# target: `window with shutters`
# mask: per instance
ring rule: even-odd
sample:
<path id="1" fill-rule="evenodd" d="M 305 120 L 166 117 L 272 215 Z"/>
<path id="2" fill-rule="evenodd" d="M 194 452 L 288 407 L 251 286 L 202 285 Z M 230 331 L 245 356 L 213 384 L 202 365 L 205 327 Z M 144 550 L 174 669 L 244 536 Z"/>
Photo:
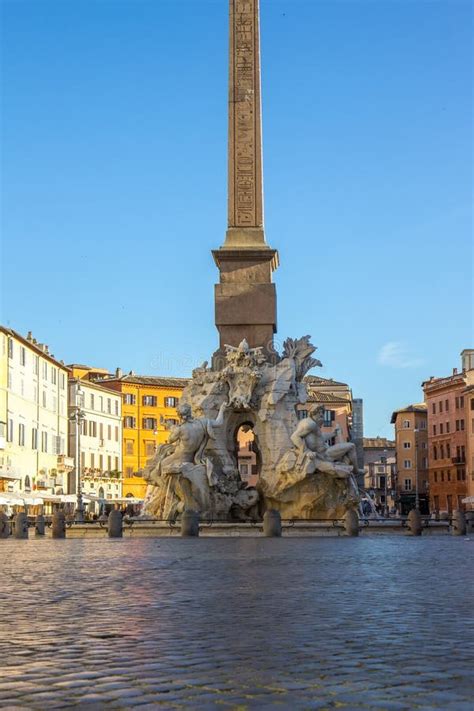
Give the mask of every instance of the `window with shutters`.
<path id="1" fill-rule="evenodd" d="M 335 411 L 331 410 L 325 410 L 324 413 L 324 426 L 331 426 L 332 423 L 335 419 Z"/>
<path id="2" fill-rule="evenodd" d="M 155 453 L 155 442 L 153 441 L 145 441 L 145 453 L 147 457 L 152 457 Z"/>

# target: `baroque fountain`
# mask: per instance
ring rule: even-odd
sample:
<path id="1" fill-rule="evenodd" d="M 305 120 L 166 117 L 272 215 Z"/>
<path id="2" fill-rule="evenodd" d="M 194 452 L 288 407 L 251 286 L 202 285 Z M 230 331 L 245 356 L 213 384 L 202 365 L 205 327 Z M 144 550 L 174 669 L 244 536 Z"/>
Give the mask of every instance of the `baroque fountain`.
<path id="1" fill-rule="evenodd" d="M 221 278 L 215 288 L 215 321 L 219 334 L 219 346 L 209 367 L 207 362 L 195 369 L 179 404 L 180 424 L 170 428 L 168 442 L 159 447 L 154 458 L 141 473 L 149 484 L 143 513 L 171 521 L 188 509 L 210 519 L 247 520 L 258 518 L 266 511 L 277 510 L 282 518 L 317 519 L 340 518 L 358 506 L 356 447 L 352 442 L 337 442 L 330 447 L 322 432 L 324 409 L 316 406 L 305 419 L 297 420 L 297 406 L 308 401 L 304 377 L 311 368 L 321 365 L 313 356 L 315 349 L 308 336 L 285 340 L 282 354 L 274 350 L 273 339 L 276 329 L 276 290 L 271 277 L 279 262 L 277 251 L 267 244 L 264 232 L 263 207 L 260 77 L 259 0 L 230 0 L 228 191 L 228 227 L 224 244 L 212 253 Z M 249 487 L 242 481 L 237 464 L 236 434 L 240 427 L 252 428 L 258 453 L 259 476 L 256 487 Z"/>

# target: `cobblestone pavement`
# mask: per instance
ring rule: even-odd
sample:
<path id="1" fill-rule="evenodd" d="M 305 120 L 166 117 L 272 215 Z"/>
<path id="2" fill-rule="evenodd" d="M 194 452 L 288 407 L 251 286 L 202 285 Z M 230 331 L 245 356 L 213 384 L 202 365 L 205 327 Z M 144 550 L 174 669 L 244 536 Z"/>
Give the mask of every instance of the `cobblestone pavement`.
<path id="1" fill-rule="evenodd" d="M 30 709 L 81 708 L 218 709 L 416 709 L 472 709 L 474 656 L 473 573 L 474 538 L 387 538 L 223 539 L 48 540 L 0 541 L 0 708 Z"/>

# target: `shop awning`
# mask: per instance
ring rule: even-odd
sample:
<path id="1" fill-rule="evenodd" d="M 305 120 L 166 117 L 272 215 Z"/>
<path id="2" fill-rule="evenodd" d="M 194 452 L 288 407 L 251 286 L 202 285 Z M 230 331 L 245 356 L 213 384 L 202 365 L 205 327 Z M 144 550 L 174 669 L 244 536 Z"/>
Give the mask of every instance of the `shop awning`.
<path id="1" fill-rule="evenodd" d="M 16 506 L 33 505 L 42 505 L 44 502 L 43 498 L 38 497 L 33 495 L 13 493 L 9 494 L 9 493 L 2 492 L 0 495 L 0 505 Z"/>

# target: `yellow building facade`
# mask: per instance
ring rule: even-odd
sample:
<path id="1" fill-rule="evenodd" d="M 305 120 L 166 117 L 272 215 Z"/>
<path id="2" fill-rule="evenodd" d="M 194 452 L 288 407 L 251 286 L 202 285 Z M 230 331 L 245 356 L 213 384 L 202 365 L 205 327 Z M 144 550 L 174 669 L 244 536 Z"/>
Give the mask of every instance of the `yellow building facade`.
<path id="1" fill-rule="evenodd" d="M 178 422 L 177 408 L 183 390 L 189 379 L 154 376 L 141 376 L 131 373 L 127 375 L 118 375 L 107 378 L 105 382 L 108 388 L 112 388 L 122 393 L 123 471 L 123 497 L 144 498 L 147 486 L 145 480 L 138 475 L 155 453 L 157 446 L 166 442 L 168 438 L 169 426 Z"/>

